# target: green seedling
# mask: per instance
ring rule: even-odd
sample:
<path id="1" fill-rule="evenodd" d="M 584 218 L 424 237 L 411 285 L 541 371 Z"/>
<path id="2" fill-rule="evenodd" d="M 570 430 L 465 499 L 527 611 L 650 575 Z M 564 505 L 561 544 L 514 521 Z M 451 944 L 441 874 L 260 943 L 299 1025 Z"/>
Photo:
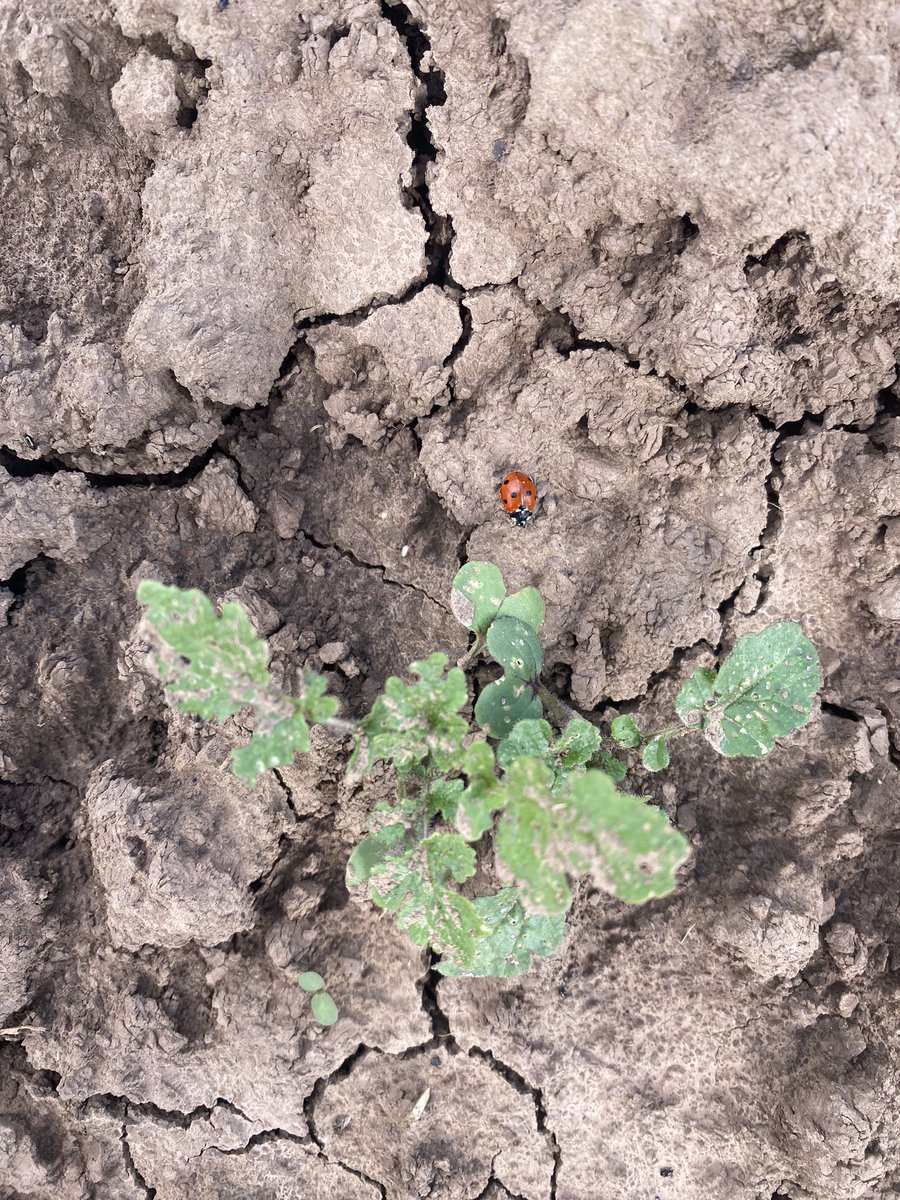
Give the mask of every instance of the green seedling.
<path id="1" fill-rule="evenodd" d="M 326 1027 L 333 1025 L 338 1020 L 339 1012 L 333 999 L 329 993 L 324 990 L 325 982 L 321 975 L 312 971 L 308 971 L 301 974 L 298 981 L 302 990 L 311 994 L 311 1009 L 314 1017 L 318 1023 Z"/>
<path id="2" fill-rule="evenodd" d="M 693 732 L 726 756 L 768 754 L 779 738 L 806 724 L 820 679 L 817 653 L 796 625 L 783 623 L 740 639 L 718 673 L 704 668 L 685 682 L 675 705 L 679 724 L 645 734 L 632 714 L 617 717 L 611 724 L 608 747 L 598 727 L 573 713 L 542 684 L 543 652 L 539 636 L 545 603 L 534 587 L 509 595 L 495 565 L 469 562 L 455 577 L 452 610 L 473 635 L 472 648 L 456 668 L 439 652 L 411 665 L 409 679 L 390 677 L 365 718 L 341 721 L 321 675 L 307 674 L 301 697 L 288 696 L 271 686 L 267 649 L 238 605 L 225 604 L 219 615 L 203 594 L 145 581 L 137 590 L 159 644 L 156 665 L 175 703 L 186 711 L 222 720 L 246 707 L 255 714 L 256 728 L 248 745 L 233 753 L 233 771 L 246 784 L 308 748 L 312 722 L 355 735 L 349 770 L 359 777 L 379 762 L 392 764 L 398 784 L 393 800 L 376 806 L 368 832 L 349 858 L 346 882 L 389 912 L 415 944 L 438 952 L 437 971 L 445 975 L 515 976 L 562 945 L 573 877 L 585 876 L 626 903 L 639 904 L 670 893 L 690 849 L 688 841 L 647 798 L 618 790 L 629 767 L 612 749 L 640 754 L 644 767 L 655 772 L 668 766 L 670 740 Z M 480 691 L 474 705 L 474 725 L 464 714 L 471 698 L 464 666 L 483 656 L 502 671 Z M 300 984 L 312 993 L 313 1013 L 322 1024 L 331 1024 L 338 1014 L 320 976 L 307 971 Z M 505 886 L 494 894 L 476 894 L 479 863 L 492 860 Z"/>

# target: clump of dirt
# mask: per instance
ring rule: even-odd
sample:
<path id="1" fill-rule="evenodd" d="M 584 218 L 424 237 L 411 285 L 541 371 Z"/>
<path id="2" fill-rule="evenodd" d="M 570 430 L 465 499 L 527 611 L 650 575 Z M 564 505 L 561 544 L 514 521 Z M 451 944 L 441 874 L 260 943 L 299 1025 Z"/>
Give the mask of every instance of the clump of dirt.
<path id="1" fill-rule="evenodd" d="M 887 0 L 857 10 L 820 0 L 787 7 L 677 0 L 614 7 L 597 0 L 379 0 L 121 0 L 114 10 L 79 0 L 9 0 L 0 31 L 0 596 L 3 704 L 0 714 L 0 1192 L 18 1200 L 183 1200 L 255 1195 L 558 1200 L 873 1200 L 900 1190 L 897 844 L 900 749 L 900 430 L 896 383 L 900 21 Z M 466 636 L 449 611 L 449 583 L 467 558 L 496 561 L 512 589 L 534 583 L 547 598 L 547 677 L 590 719 L 641 703 L 661 716 L 686 675 L 773 620 L 797 619 L 818 646 L 826 674 L 812 725 L 764 763 L 728 761 L 677 743 L 668 775 L 635 778 L 695 845 L 677 893 L 636 910 L 580 885 L 563 951 L 518 980 L 444 980 L 386 917 L 347 896 L 344 864 L 389 780 L 347 781 L 344 741 L 317 734 L 310 754 L 249 792 L 226 769 L 244 725 L 206 726 L 170 710 L 147 663 L 134 587 L 151 577 L 242 602 L 272 646 L 274 673 L 288 688 L 306 666 L 322 671 L 349 714 L 363 713 L 388 676 L 437 648 L 459 658 Z M 542 492 L 537 519 L 521 530 L 505 520 L 494 485 L 510 467 L 529 471 Z M 316 1025 L 296 977 L 321 971 L 342 1013 L 328 1032 Z"/>

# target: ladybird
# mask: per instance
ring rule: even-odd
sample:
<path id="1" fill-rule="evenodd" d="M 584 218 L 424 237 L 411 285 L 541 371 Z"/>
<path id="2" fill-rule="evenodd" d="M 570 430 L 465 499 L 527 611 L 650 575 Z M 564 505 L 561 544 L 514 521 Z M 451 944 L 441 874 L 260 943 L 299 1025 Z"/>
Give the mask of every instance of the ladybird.
<path id="1" fill-rule="evenodd" d="M 524 527 L 534 516 L 534 511 L 537 501 L 537 488 L 531 477 L 519 471 L 511 471 L 503 479 L 500 486 L 500 499 L 505 510 L 517 526 Z"/>

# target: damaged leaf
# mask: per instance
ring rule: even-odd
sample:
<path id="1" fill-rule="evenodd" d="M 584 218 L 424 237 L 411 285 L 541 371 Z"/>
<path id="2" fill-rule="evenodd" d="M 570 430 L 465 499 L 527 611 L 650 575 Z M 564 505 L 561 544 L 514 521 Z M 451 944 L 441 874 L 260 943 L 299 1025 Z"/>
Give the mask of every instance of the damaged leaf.
<path id="1" fill-rule="evenodd" d="M 326 695 L 326 680 L 309 672 L 305 678 L 303 695 L 297 699 L 274 688 L 269 676 L 267 643 L 255 633 L 244 609 L 236 603 L 224 603 L 218 615 L 205 594 L 146 580 L 138 586 L 137 599 L 148 607 L 144 619 L 163 647 L 155 657 L 157 669 L 174 704 L 183 711 L 222 721 L 248 707 L 253 710 L 256 726 L 249 743 L 232 751 L 233 775 L 250 787 L 268 769 L 289 764 L 297 753 L 310 749 L 309 722 L 328 722 L 337 713 L 338 701 Z"/>
<path id="2" fill-rule="evenodd" d="M 772 751 L 777 739 L 802 727 L 808 722 L 813 699 L 821 685 L 821 672 L 816 649 L 797 624 L 782 621 L 760 632 L 739 637 L 732 653 L 717 674 L 708 669 L 700 669 L 683 685 L 676 702 L 677 715 L 686 724 L 700 723 L 704 737 L 723 756 L 763 757 Z"/>
<path id="3" fill-rule="evenodd" d="M 646 804 L 641 798 L 619 793 L 610 777 L 595 769 L 571 777 L 556 795 L 551 794 L 552 774 L 546 766 L 535 759 L 521 758 L 513 764 L 505 781 L 509 795 L 497 830 L 495 851 L 519 883 L 528 908 L 551 915 L 565 912 L 572 901 L 567 875 L 590 872 L 599 885 L 629 903 L 640 903 L 652 897 L 665 895 L 675 887 L 675 870 L 687 856 L 690 847 L 685 838 L 671 826 L 665 813 Z"/>
<path id="4" fill-rule="evenodd" d="M 475 908 L 485 923 L 487 931 L 477 942 L 468 969 L 461 967 L 452 956 L 445 955 L 436 965 L 436 970 L 442 975 L 453 977 L 465 974 L 475 976 L 515 977 L 530 969 L 533 955 L 547 956 L 553 953 L 562 945 L 565 935 L 565 915 L 547 916 L 530 914 L 523 908 L 518 889 L 508 888 L 492 896 L 480 897 L 474 901 Z"/>

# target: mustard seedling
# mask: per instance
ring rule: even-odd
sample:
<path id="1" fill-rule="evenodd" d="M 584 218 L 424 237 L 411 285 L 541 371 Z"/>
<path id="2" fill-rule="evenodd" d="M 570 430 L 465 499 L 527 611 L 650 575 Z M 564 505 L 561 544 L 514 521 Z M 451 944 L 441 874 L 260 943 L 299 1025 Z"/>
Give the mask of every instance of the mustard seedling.
<path id="1" fill-rule="evenodd" d="M 444 975 L 516 976 L 562 945 L 573 877 L 584 876 L 627 903 L 638 904 L 670 893 L 691 846 L 662 810 L 619 788 L 628 767 L 605 743 L 596 725 L 574 714 L 542 684 L 544 602 L 535 587 L 508 595 L 500 571 L 491 563 L 468 563 L 454 578 L 452 611 L 474 636 L 470 651 L 457 667 L 439 652 L 410 665 L 409 678 L 390 677 L 367 715 L 357 721 L 343 720 L 322 676 L 307 672 L 300 696 L 290 696 L 271 685 L 267 648 L 238 604 L 225 604 L 218 615 L 205 595 L 146 580 L 137 591 L 158 646 L 155 663 L 174 703 L 185 711 L 223 720 L 248 707 L 257 721 L 248 745 L 233 750 L 232 769 L 250 787 L 265 770 L 286 764 L 309 747 L 310 723 L 353 733 L 355 743 L 348 770 L 359 777 L 380 762 L 393 766 L 397 794 L 372 812 L 367 834 L 349 857 L 347 883 L 390 912 L 412 941 L 441 955 L 435 969 Z M 615 718 L 608 733 L 611 744 L 626 752 L 640 750 L 644 766 L 653 771 L 667 766 L 670 739 L 690 733 L 703 737 L 719 754 L 759 756 L 807 721 L 820 678 L 816 651 L 795 624 L 783 623 L 741 639 L 718 672 L 703 668 L 686 681 L 675 704 L 679 725 L 645 734 L 632 714 Z M 480 657 L 494 661 L 503 672 L 480 691 L 469 718 L 470 688 L 464 668 Z M 338 1015 L 320 975 L 304 973 L 317 1020 Z M 481 895 L 473 884 L 481 861 L 493 864 L 506 887 Z"/>

